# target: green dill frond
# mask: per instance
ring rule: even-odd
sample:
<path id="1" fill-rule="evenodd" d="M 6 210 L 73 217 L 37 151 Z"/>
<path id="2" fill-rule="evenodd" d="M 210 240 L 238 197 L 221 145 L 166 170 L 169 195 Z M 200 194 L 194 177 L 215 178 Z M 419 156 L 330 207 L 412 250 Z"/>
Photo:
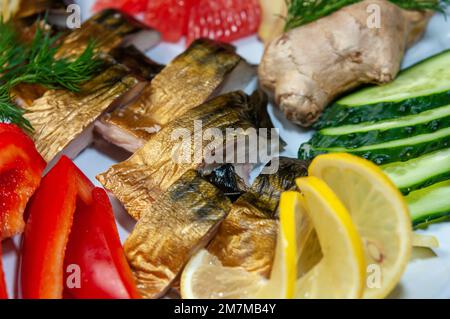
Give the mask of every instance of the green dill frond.
<path id="1" fill-rule="evenodd" d="M 7 123 L 13 123 L 24 129 L 28 131 L 32 131 L 32 127 L 30 123 L 27 119 L 23 117 L 24 111 L 15 105 L 11 100 L 8 91 L 6 87 L 0 87 L 0 122 Z"/>
<path id="2" fill-rule="evenodd" d="M 10 100 L 10 90 L 20 83 L 38 84 L 49 88 L 62 89 L 73 91 L 79 91 L 81 85 L 92 78 L 103 65 L 103 61 L 95 54 L 95 42 L 90 42 L 81 55 L 62 58 L 57 58 L 59 35 L 53 35 L 41 27 L 38 20 L 37 29 L 31 44 L 24 44 L 20 41 L 17 33 L 12 23 L 0 20 L 0 122 L 7 122 L 14 123 L 28 130 L 32 130 L 30 123 L 23 117 L 24 111 Z"/>
<path id="3" fill-rule="evenodd" d="M 59 47 L 54 44 L 58 41 L 58 36 L 52 36 L 38 27 L 35 36 L 27 54 L 27 63 L 15 69 L 13 73 L 14 77 L 10 79 L 11 87 L 21 83 L 39 84 L 49 88 L 63 88 L 72 91 L 79 91 L 80 85 L 89 80 L 99 69 L 103 63 L 95 56 L 95 45 L 92 41 L 79 57 L 56 58 L 56 55 Z"/>
<path id="4" fill-rule="evenodd" d="M 286 0 L 288 8 L 288 13 L 286 19 L 285 31 L 304 25 L 319 19 L 335 12 L 346 6 L 362 1 L 363 0 Z M 450 0 L 388 0 L 406 10 L 430 10 L 444 13 L 447 6 L 450 5 Z"/>
<path id="5" fill-rule="evenodd" d="M 286 20 L 285 31 L 304 25 L 319 19 L 332 13 L 344 7 L 361 1 L 362 0 L 286 0 L 288 8 L 288 14 Z"/>

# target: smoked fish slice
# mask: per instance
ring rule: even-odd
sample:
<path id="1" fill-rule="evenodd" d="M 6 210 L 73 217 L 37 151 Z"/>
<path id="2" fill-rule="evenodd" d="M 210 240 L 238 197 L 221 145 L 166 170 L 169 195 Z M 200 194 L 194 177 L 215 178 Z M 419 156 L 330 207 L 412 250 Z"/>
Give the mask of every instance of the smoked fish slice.
<path id="1" fill-rule="evenodd" d="M 142 84 L 133 76 L 129 75 L 128 69 L 120 65 L 115 64 L 107 67 L 97 76 L 83 85 L 80 92 L 71 92 L 64 90 L 49 90 L 40 98 L 35 101 L 26 111 L 25 116 L 34 128 L 32 135 L 38 150 L 47 162 L 55 160 L 63 154 L 73 158 L 93 141 L 93 124 L 101 115 L 123 103 L 128 102 L 136 93 L 142 89 Z"/>
<path id="2" fill-rule="evenodd" d="M 205 180 L 195 171 L 188 171 L 161 196 L 153 203 L 147 206 L 131 235 L 124 244 L 125 253 L 136 278 L 138 289 L 144 298 L 158 298 L 163 296 L 169 289 L 191 256 L 206 245 L 220 223 L 224 219 L 231 207 L 231 203 L 221 191 Z"/>
<path id="3" fill-rule="evenodd" d="M 144 90 L 139 99 L 127 106 L 103 117 L 96 125 L 97 131 L 108 141 L 131 152 L 135 151 L 144 145 L 151 135 L 157 132 L 163 127 L 195 107 L 215 96 L 244 88 L 255 75 L 255 70 L 245 60 L 235 53 L 234 47 L 209 40 L 202 39 L 195 42 L 184 52 L 162 70 Z"/>

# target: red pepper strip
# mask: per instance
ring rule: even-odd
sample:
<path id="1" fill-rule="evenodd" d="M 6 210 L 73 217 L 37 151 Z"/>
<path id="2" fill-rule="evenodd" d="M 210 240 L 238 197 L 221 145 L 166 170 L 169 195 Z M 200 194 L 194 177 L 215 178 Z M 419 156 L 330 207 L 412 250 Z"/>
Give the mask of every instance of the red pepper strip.
<path id="1" fill-rule="evenodd" d="M 39 185 L 42 173 L 45 168 L 46 163 L 37 151 L 32 140 L 15 125 L 2 123 L 0 126 L 0 240 L 8 238 L 22 232 L 25 226 L 23 215 L 27 203 Z"/>
<path id="2" fill-rule="evenodd" d="M 25 299 L 61 299 L 64 295 L 79 296 L 92 298 L 109 296 L 119 298 L 131 298 L 137 294 L 129 265 L 118 257 L 125 258 L 121 247 L 116 228 L 111 228 L 111 219 L 97 217 L 109 214 L 109 218 L 114 218 L 110 206 L 106 207 L 105 198 L 98 195 L 99 191 L 67 157 L 62 157 L 52 170 L 42 179 L 41 185 L 32 200 L 28 208 L 29 218 L 25 231 L 22 255 L 21 274 L 22 294 Z M 72 272 L 63 266 L 72 264 L 80 267 L 81 289 L 65 289 L 66 272 Z M 98 284 L 107 281 L 122 282 L 127 289 L 124 294 L 122 290 L 116 291 L 104 291 L 118 285 L 107 286 Z M 93 253 L 97 259 L 90 258 Z M 97 239 L 104 237 L 103 241 Z"/>
<path id="3" fill-rule="evenodd" d="M 69 269 L 70 265 L 79 265 L 81 272 L 81 287 L 69 289 L 67 284 L 66 288 L 71 297 L 78 299 L 119 299 L 140 298 L 131 272 L 120 242 L 112 208 L 107 195 L 103 189 L 97 188 L 92 192 L 93 204 L 82 209 L 77 209 L 66 253 L 65 264 L 65 269 Z M 66 282 L 70 277 L 66 276 Z"/>
<path id="4" fill-rule="evenodd" d="M 8 299 L 8 297 L 5 280 L 2 264 L 2 250 L 1 241 L 0 243 L 0 299 Z"/>

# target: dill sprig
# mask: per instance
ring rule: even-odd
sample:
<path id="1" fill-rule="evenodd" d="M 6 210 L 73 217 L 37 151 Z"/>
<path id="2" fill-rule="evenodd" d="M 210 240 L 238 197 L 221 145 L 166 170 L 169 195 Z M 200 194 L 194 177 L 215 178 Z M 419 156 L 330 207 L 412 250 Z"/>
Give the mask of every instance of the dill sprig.
<path id="1" fill-rule="evenodd" d="M 288 14 L 286 18 L 286 22 L 285 29 L 286 31 L 314 21 L 319 19 L 332 13 L 344 7 L 360 1 L 361 0 L 286 0 L 288 7 Z"/>
<path id="2" fill-rule="evenodd" d="M 286 18 L 285 31 L 307 24 L 326 16 L 346 6 L 362 1 L 363 0 L 286 0 L 288 8 L 288 13 Z M 450 4 L 450 0 L 388 0 L 391 2 L 406 10 L 430 10 L 444 13 L 445 7 Z"/>
<path id="3" fill-rule="evenodd" d="M 58 58 L 57 54 L 60 47 L 58 43 L 59 35 L 53 35 L 44 29 L 38 21 L 38 26 L 31 44 L 22 44 L 17 33 L 11 23 L 0 20 L 0 91 L 1 95 L 0 104 L 0 121 L 14 123 L 26 129 L 31 129 L 31 125 L 23 116 L 24 112 L 10 100 L 10 90 L 20 83 L 38 84 L 51 89 L 65 89 L 76 92 L 80 90 L 80 86 L 91 78 L 102 67 L 103 63 L 95 53 L 95 43 L 91 41 L 81 55 Z"/>
<path id="4" fill-rule="evenodd" d="M 0 87 L 0 122 L 14 123 L 18 125 L 27 131 L 31 131 L 32 127 L 30 123 L 27 119 L 23 117 L 24 111 L 18 107 L 11 101 L 9 93 L 6 87 Z"/>
<path id="5" fill-rule="evenodd" d="M 102 64 L 100 59 L 95 58 L 95 44 L 91 41 L 81 55 L 75 58 L 71 57 L 65 58 L 56 58 L 59 46 L 55 45 L 59 36 L 51 36 L 49 32 L 44 31 L 38 27 L 30 48 L 26 52 L 27 59 L 26 63 L 18 67 L 11 72 L 9 78 L 9 82 L 12 87 L 20 83 L 38 84 L 52 89 L 61 88 L 76 92 L 80 90 L 80 85 L 88 80 L 98 71 Z"/>

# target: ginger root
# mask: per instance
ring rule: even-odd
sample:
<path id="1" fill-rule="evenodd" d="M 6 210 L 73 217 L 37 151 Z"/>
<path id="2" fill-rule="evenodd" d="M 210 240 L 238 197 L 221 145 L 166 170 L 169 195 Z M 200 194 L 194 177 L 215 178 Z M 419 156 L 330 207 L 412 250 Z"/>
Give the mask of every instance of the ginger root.
<path id="1" fill-rule="evenodd" d="M 326 106 L 347 91 L 366 83 L 383 84 L 392 81 L 398 73 L 406 49 L 421 37 L 432 14 L 431 12 L 407 11 L 386 0 L 366 0 L 343 8 L 326 17 L 289 31 L 271 41 L 266 48 L 259 70 L 260 84 L 269 93 L 273 93 L 275 102 L 292 122 L 305 127 L 311 126 L 319 117 Z M 373 12 L 368 10 L 376 5 L 380 13 L 379 28 L 370 23 Z"/>

